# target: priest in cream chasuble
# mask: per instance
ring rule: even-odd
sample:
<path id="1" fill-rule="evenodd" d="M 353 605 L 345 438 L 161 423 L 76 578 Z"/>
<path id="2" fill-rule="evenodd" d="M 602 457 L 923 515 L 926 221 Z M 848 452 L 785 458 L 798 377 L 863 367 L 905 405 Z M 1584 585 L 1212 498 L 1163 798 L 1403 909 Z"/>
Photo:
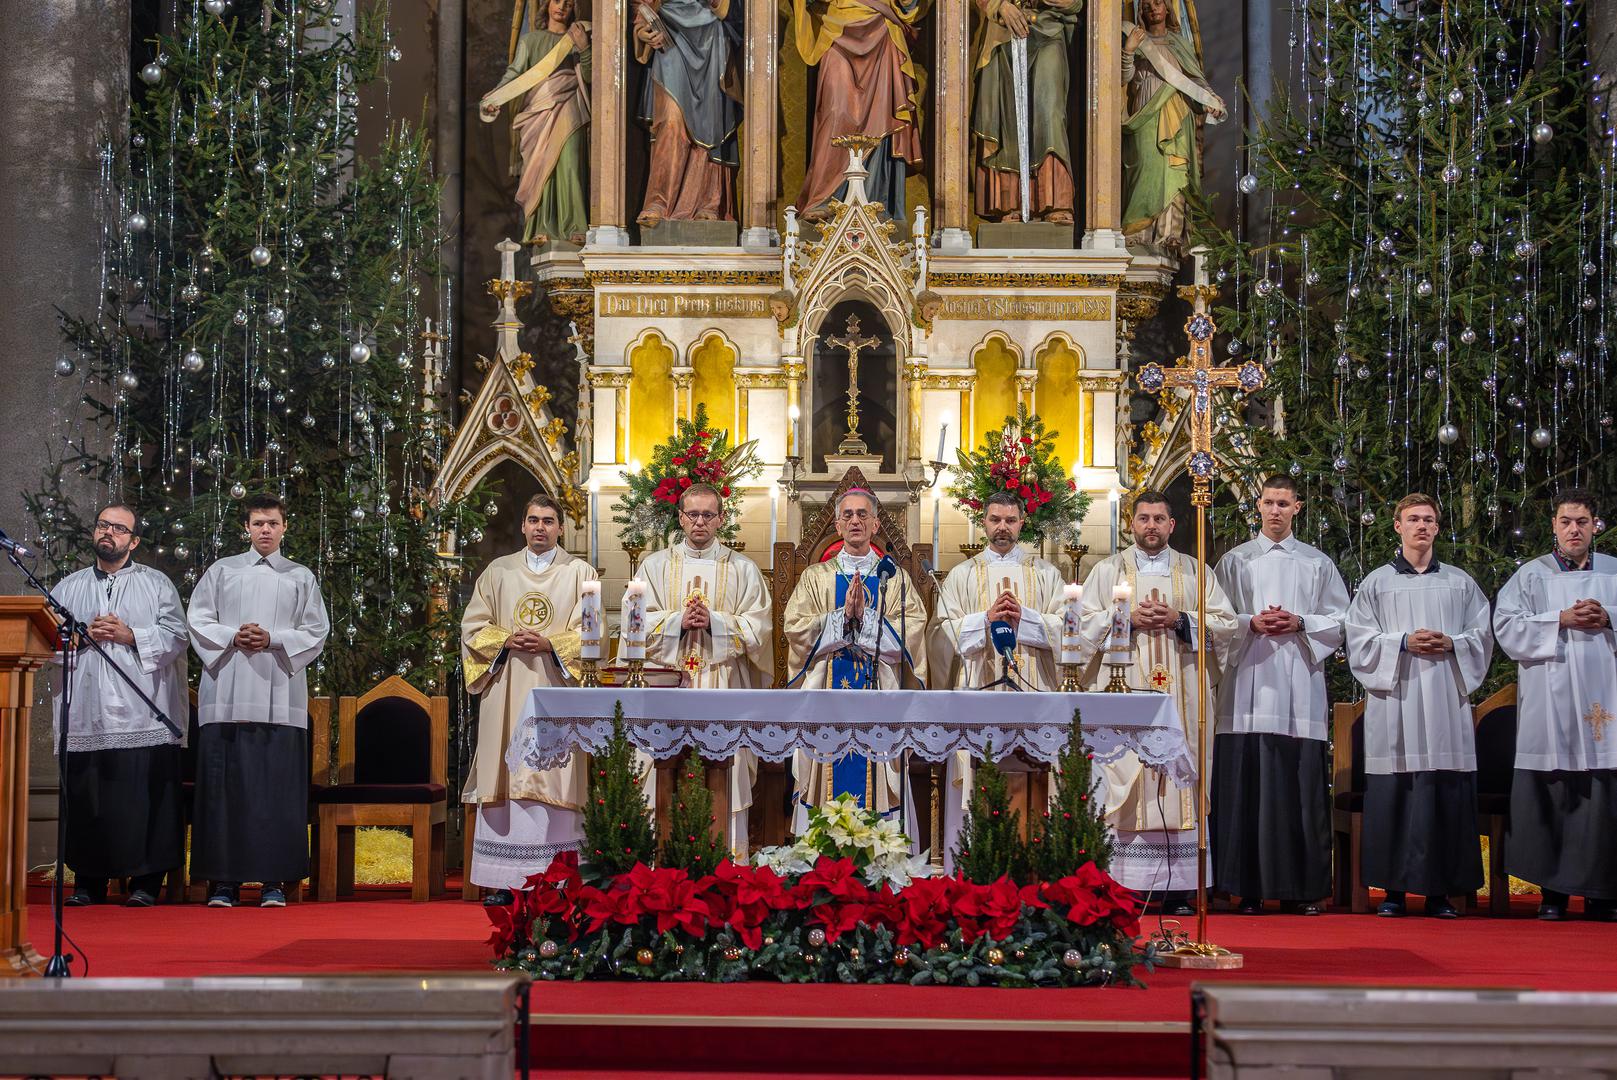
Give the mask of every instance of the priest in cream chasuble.
<path id="1" fill-rule="evenodd" d="M 681 495 L 680 521 L 684 539 L 645 558 L 637 576 L 646 583 L 647 659 L 654 664 L 684 669 L 691 687 L 708 689 L 768 687 L 772 679 L 773 658 L 770 596 L 762 572 L 752 560 L 720 544 L 715 537 L 724 523 L 721 494 L 707 484 L 695 484 Z M 756 755 L 742 748 L 729 769 L 730 809 L 726 837 L 733 855 L 746 857 L 749 814 L 757 768 Z"/>
<path id="2" fill-rule="evenodd" d="M 1199 702 L 1196 560 L 1167 546 L 1175 525 L 1165 496 L 1148 490 L 1137 498 L 1131 526 L 1135 544 L 1095 566 L 1084 586 L 1082 623 L 1084 640 L 1096 650 L 1084 680 L 1089 689 L 1100 689 L 1107 677 L 1102 655 L 1111 623 L 1114 588 L 1124 584 L 1131 588 L 1130 662 L 1126 681 L 1136 691 L 1166 692 L 1174 697 L 1190 747 L 1196 746 Z M 1197 882 L 1197 826 L 1196 787 L 1179 788 L 1131 753 L 1100 768 L 1106 783 L 1108 823 L 1116 835 L 1110 872 L 1122 884 L 1137 891 L 1160 893 L 1169 914 L 1185 914 Z M 1211 569 L 1206 572 L 1207 630 L 1213 687 L 1239 624 Z M 1209 716 L 1208 736 L 1211 740 L 1213 716 Z"/>
<path id="3" fill-rule="evenodd" d="M 883 587 L 877 573 L 881 556 L 870 544 L 879 526 L 879 504 L 874 495 L 862 489 L 849 489 L 838 502 L 836 526 L 843 545 L 835 557 L 807 568 L 799 578 L 784 615 L 790 685 L 810 689 L 851 689 L 900 687 L 900 661 L 911 664 L 917 680 L 924 684 L 927 676 L 925 642 L 927 618 L 917 590 L 900 569 Z M 806 808 L 847 792 L 856 795 L 864 805 L 886 813 L 899 809 L 899 773 L 895 764 L 874 763 L 854 752 L 827 766 L 799 752 L 794 756 L 796 827 L 806 827 Z M 914 837 L 913 823 L 905 823 Z"/>
<path id="4" fill-rule="evenodd" d="M 1023 690 L 1050 691 L 1058 688 L 1060 680 L 1056 659 L 1060 645 L 1064 606 L 1062 575 L 1053 565 L 1022 548 L 1018 542 L 1026 519 L 1019 499 L 1008 492 L 998 492 L 985 502 L 983 523 L 987 546 L 977 555 L 950 570 L 938 598 L 928 642 L 933 677 L 937 686 L 964 689 L 982 688 L 999 677 L 1002 662 L 991 641 L 990 623 L 1008 622 L 1017 635 L 1011 677 Z M 944 802 L 942 843 L 946 870 L 952 869 L 952 854 L 963 822 L 973 770 L 971 754 L 957 751 L 948 762 Z M 1014 757 L 1001 763 L 1003 769 L 1022 768 Z"/>
<path id="5" fill-rule="evenodd" d="M 576 754 L 560 767 L 546 770 L 508 770 L 505 753 L 533 688 L 571 685 L 580 643 L 582 583 L 597 578 L 594 568 L 558 547 L 564 512 L 549 496 L 537 496 L 526 507 L 522 529 L 527 545 L 522 551 L 493 560 L 479 577 L 462 620 L 463 661 L 467 692 L 480 695 L 477 747 L 461 800 L 479 806 L 469 878 L 475 885 L 505 891 L 521 887 L 530 875 L 543 870 L 558 853 L 578 850 L 582 839 L 582 807 L 588 791 L 586 758 Z"/>

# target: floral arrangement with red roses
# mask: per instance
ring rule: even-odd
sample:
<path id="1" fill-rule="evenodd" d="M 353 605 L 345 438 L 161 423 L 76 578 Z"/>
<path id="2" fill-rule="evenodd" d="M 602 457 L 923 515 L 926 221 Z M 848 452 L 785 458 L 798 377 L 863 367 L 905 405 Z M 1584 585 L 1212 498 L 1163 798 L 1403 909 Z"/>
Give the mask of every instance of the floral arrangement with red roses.
<path id="1" fill-rule="evenodd" d="M 1159 945 L 1140 939 L 1137 898 L 1090 861 L 1057 880 L 1018 885 L 1006 877 L 984 885 L 956 877 L 917 877 L 897 890 L 889 880 L 873 888 L 851 858 L 823 856 L 799 875 L 727 860 L 699 879 L 679 868 L 637 866 L 599 886 L 586 884 L 575 860 L 562 858 L 531 878 L 512 906 L 488 908 L 495 967 L 549 979 L 639 978 L 652 980 L 907 983 L 915 985 L 1064 986 L 1140 985 L 1136 969 L 1150 970 Z"/>
<path id="2" fill-rule="evenodd" d="M 698 405 L 692 420 L 677 420 L 675 435 L 655 448 L 651 462 L 639 471 L 623 474 L 629 490 L 613 504 L 613 520 L 621 527 L 623 543 L 644 545 L 657 538 L 666 543 L 679 532 L 678 503 L 682 491 L 697 483 L 709 484 L 720 492 L 725 518 L 717 536 L 723 541 L 733 540 L 739 532 L 739 488 L 742 483 L 763 473 L 763 463 L 756 457 L 756 440 L 731 446 L 728 432 L 711 425 L 704 406 Z"/>
<path id="3" fill-rule="evenodd" d="M 1056 432 L 1046 431 L 1042 419 L 1023 406 L 997 430 L 988 431 L 980 448 L 970 452 L 961 449 L 948 494 L 976 525 L 981 526 L 986 500 L 998 491 L 1007 491 L 1021 499 L 1026 520 L 1020 539 L 1036 543 L 1048 534 L 1074 533 L 1088 509 L 1090 497 L 1078 489 L 1071 475 L 1056 455 Z"/>

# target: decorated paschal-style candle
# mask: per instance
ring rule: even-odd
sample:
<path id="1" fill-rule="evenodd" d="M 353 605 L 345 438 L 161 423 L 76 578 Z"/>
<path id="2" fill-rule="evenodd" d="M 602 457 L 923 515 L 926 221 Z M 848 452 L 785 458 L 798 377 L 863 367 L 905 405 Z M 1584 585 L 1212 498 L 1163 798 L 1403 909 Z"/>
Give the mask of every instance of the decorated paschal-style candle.
<path id="1" fill-rule="evenodd" d="M 627 660 L 644 660 L 646 656 L 647 637 L 645 583 L 637 580 L 631 580 L 626 585 L 622 608 L 622 657 Z"/>
<path id="2" fill-rule="evenodd" d="M 583 582 L 581 589 L 581 630 L 580 659 L 599 660 L 603 657 L 604 624 L 601 599 L 601 583 L 597 580 Z"/>
<path id="3" fill-rule="evenodd" d="M 1107 653 L 1121 655 L 1122 659 L 1117 659 L 1115 655 L 1108 656 L 1107 663 L 1128 663 L 1131 652 L 1132 597 L 1133 589 L 1128 583 L 1120 583 L 1113 588 L 1111 617 L 1105 649 Z"/>
<path id="4" fill-rule="evenodd" d="M 1064 586 L 1063 593 L 1064 603 L 1060 658 L 1062 664 L 1081 664 L 1081 648 L 1082 644 L 1080 614 L 1082 595 L 1082 586 L 1077 583 L 1069 583 Z"/>

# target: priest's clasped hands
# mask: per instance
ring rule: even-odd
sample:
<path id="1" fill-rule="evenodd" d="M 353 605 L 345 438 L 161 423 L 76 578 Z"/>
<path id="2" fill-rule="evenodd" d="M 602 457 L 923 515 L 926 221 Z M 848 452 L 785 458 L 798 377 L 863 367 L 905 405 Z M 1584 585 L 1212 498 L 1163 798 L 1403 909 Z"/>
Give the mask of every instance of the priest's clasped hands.
<path id="1" fill-rule="evenodd" d="M 1009 590 L 1003 590 L 988 611 L 986 617 L 989 622 L 1002 621 L 1008 623 L 1014 628 L 1018 628 L 1022 615 L 1022 605 L 1014 593 Z"/>
<path id="2" fill-rule="evenodd" d="M 1139 601 L 1134 607 L 1131 620 L 1133 629 L 1145 631 L 1172 630 L 1178 625 L 1181 613 L 1166 602 L 1147 598 Z"/>
<path id="3" fill-rule="evenodd" d="M 512 634 L 505 642 L 506 646 L 515 651 L 536 654 L 552 651 L 552 644 L 546 636 L 535 631 L 525 629 L 521 629 Z"/>
<path id="4" fill-rule="evenodd" d="M 1422 656 L 1435 656 L 1454 651 L 1453 640 L 1447 635 L 1437 631 L 1421 629 L 1406 635 L 1404 646 L 1407 652 Z"/>
<path id="5" fill-rule="evenodd" d="M 1275 636 L 1299 632 L 1302 627 L 1302 620 L 1296 615 L 1277 605 L 1272 605 L 1265 610 L 1252 616 L 1250 623 L 1251 631 L 1260 635 Z"/>
<path id="6" fill-rule="evenodd" d="M 1559 627 L 1589 631 L 1599 631 L 1611 625 L 1607 613 L 1597 600 L 1586 598 L 1577 601 L 1570 607 L 1560 612 Z"/>
<path id="7" fill-rule="evenodd" d="M 233 640 L 235 647 L 245 652 L 255 653 L 267 648 L 270 643 L 270 634 L 258 624 L 250 622 L 242 625 L 239 629 Z"/>
<path id="8" fill-rule="evenodd" d="M 711 613 L 704 600 L 699 596 L 692 596 L 686 601 L 681 625 L 684 630 L 702 630 L 711 628 Z"/>
<path id="9" fill-rule="evenodd" d="M 117 615 L 103 613 L 90 622 L 87 628 L 89 637 L 100 643 L 112 642 L 132 647 L 135 643 L 133 632 Z"/>

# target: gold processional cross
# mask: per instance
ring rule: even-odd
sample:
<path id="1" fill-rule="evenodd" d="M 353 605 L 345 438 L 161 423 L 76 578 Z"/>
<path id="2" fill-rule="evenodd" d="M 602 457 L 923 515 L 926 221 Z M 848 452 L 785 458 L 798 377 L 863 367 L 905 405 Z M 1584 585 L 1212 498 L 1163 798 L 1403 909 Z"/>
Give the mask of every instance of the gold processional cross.
<path id="1" fill-rule="evenodd" d="M 1184 325 L 1190 352 L 1172 369 L 1153 362 L 1142 366 L 1135 377 L 1138 388 L 1154 395 L 1183 387 L 1191 391 L 1191 451 L 1186 464 L 1193 482 L 1192 503 L 1196 512 L 1198 729 L 1197 733 L 1198 825 L 1197 933 L 1194 941 L 1167 940 L 1163 963 L 1173 967 L 1240 967 L 1241 957 L 1208 942 L 1206 932 L 1207 892 L 1207 797 L 1206 720 L 1210 707 L 1209 661 L 1206 634 L 1206 514 L 1213 502 L 1212 482 L 1218 468 L 1212 445 L 1213 421 L 1212 399 L 1214 389 L 1233 389 L 1245 396 L 1263 387 L 1266 373 L 1261 364 L 1250 360 L 1233 369 L 1213 366 L 1212 343 L 1217 327 L 1207 308 L 1219 292 L 1208 280 L 1205 263 L 1206 248 L 1194 248 L 1194 285 L 1179 287 L 1178 295 L 1193 304 L 1193 312 Z"/>
<path id="2" fill-rule="evenodd" d="M 860 337 L 860 322 L 858 316 L 849 314 L 846 324 L 846 336 L 827 338 L 827 345 L 846 349 L 848 353 L 849 385 L 847 395 L 848 401 L 846 417 L 847 431 L 838 448 L 840 453 L 846 455 L 866 455 L 869 449 L 859 434 L 859 391 L 857 383 L 859 353 L 865 349 L 871 349 L 880 344 L 880 339 L 867 336 Z"/>

